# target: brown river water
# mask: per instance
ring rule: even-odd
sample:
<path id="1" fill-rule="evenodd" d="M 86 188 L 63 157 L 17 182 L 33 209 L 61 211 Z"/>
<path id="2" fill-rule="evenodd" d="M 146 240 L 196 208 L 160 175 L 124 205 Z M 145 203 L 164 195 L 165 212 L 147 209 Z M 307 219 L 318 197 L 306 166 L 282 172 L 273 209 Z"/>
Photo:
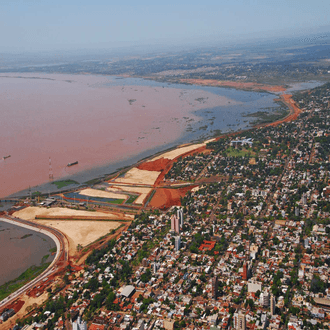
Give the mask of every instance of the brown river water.
<path id="1" fill-rule="evenodd" d="M 107 86 L 107 77 L 84 75 L 38 74 L 0 74 L 0 111 L 1 115 L 0 128 L 0 197 L 4 197 L 16 192 L 48 181 L 50 171 L 49 158 L 51 158 L 52 172 L 56 180 L 72 174 L 111 162 L 115 163 L 143 152 L 172 142 L 179 138 L 187 126 L 189 120 L 199 121 L 193 111 L 212 107 L 240 103 L 226 97 L 201 90 L 189 90 L 167 87 L 120 85 Z M 75 166 L 69 167 L 65 165 L 76 161 L 80 162 Z"/>
<path id="2" fill-rule="evenodd" d="M 1 270 L 0 271 L 0 286 L 6 282 L 16 278 L 24 272 L 28 268 L 33 265 L 40 265 L 42 258 L 48 256 L 44 261 L 49 262 L 54 258 L 54 253 L 50 252 L 49 250 L 56 247 L 54 241 L 46 235 L 24 228 L 0 221 L 0 244 L 1 248 L 0 257 Z"/>

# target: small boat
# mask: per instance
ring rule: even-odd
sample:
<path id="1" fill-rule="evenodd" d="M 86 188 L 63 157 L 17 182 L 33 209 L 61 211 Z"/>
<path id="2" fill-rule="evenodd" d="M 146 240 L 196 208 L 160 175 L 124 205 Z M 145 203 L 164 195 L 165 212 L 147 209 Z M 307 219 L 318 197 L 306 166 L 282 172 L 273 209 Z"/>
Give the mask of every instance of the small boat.
<path id="1" fill-rule="evenodd" d="M 4 156 L 3 159 L 4 160 L 11 157 L 11 155 L 7 155 L 9 156 Z"/>
<path id="2" fill-rule="evenodd" d="M 67 165 L 68 167 L 78 164 L 78 161 L 74 161 L 76 162 L 68 163 Z"/>

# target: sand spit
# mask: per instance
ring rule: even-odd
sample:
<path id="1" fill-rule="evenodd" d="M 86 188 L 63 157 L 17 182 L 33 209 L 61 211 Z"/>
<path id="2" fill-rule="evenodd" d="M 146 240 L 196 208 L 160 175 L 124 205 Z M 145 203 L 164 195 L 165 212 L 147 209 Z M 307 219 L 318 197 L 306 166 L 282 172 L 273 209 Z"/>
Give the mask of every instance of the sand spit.
<path id="1" fill-rule="evenodd" d="M 153 185 L 157 179 L 161 172 L 159 171 L 155 171 L 141 170 L 136 167 L 135 167 L 131 169 L 122 177 L 117 178 L 112 182 L 119 183 L 135 184 L 148 185 Z"/>
<path id="2" fill-rule="evenodd" d="M 108 191 L 104 191 L 95 189 L 87 188 L 89 189 L 86 189 L 79 191 L 79 194 L 86 196 L 95 197 L 105 198 L 116 199 L 126 199 L 129 197 L 126 195 Z"/>
<path id="3" fill-rule="evenodd" d="M 162 158 L 166 158 L 172 160 L 182 155 L 197 149 L 202 147 L 206 146 L 206 142 L 198 144 L 196 144 L 184 147 L 178 148 L 174 150 L 167 152 L 150 160 L 150 161 L 154 161 L 159 159 Z"/>
<path id="4" fill-rule="evenodd" d="M 79 210 L 72 210 L 72 209 L 56 207 L 47 209 L 42 207 L 28 207 L 14 213 L 13 216 L 26 220 L 34 220 L 36 216 L 61 216 L 59 217 L 68 216 L 75 216 L 90 217 L 92 220 L 98 217 L 102 218 L 103 217 L 115 219 L 132 220 L 134 219 L 134 216 L 129 214 L 116 213 L 112 212 L 106 213 L 108 212 L 94 212 Z M 77 224 L 77 221 L 72 222 Z"/>

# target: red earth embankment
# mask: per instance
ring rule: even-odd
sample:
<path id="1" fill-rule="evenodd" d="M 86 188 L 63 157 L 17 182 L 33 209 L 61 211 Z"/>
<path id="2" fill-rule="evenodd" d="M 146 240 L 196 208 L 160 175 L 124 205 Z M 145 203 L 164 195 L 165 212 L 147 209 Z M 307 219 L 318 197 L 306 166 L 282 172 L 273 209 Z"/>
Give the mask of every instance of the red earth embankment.
<path id="1" fill-rule="evenodd" d="M 194 187 L 192 186 L 188 186 L 190 187 L 180 188 L 175 189 L 161 188 L 157 189 L 149 204 L 150 207 L 163 209 L 167 209 L 174 205 L 179 206 L 181 205 L 181 198 L 182 198 L 186 195 L 187 191 L 189 191 Z"/>
<path id="2" fill-rule="evenodd" d="M 161 158 L 154 161 L 151 161 L 140 164 L 140 165 L 136 167 L 141 170 L 156 171 L 163 171 L 166 167 L 167 165 L 171 163 L 171 160 L 166 158 Z"/>
<path id="3" fill-rule="evenodd" d="M 8 305 L 6 305 L 6 309 L 13 309 L 15 312 L 16 313 L 21 309 L 24 304 L 24 301 L 23 301 L 19 299 L 13 302 Z M 4 310 L 1 311 L 1 312 L 2 313 Z"/>
<path id="4" fill-rule="evenodd" d="M 283 103 L 287 105 L 290 111 L 289 115 L 282 119 L 276 121 L 272 123 L 264 125 L 263 124 L 256 126 L 259 127 L 263 127 L 276 126 L 283 123 L 292 121 L 296 120 L 301 112 L 301 110 L 296 104 L 292 98 L 292 95 L 288 94 L 282 94 L 280 97 L 280 99 Z"/>

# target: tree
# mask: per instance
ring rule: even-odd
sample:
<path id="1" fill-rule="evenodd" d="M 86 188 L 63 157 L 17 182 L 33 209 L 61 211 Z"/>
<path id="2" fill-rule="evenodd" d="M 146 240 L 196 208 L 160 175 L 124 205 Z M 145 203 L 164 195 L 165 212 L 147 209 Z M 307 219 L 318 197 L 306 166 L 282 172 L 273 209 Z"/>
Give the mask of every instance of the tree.
<path id="1" fill-rule="evenodd" d="M 149 282 L 152 276 L 150 269 L 148 268 L 145 273 L 144 272 L 141 276 L 141 281 L 145 283 Z"/>
<path id="2" fill-rule="evenodd" d="M 310 290 L 314 293 L 320 293 L 318 292 L 324 293 L 326 288 L 326 284 L 321 280 L 319 276 L 315 275 L 314 275 L 312 280 L 311 283 Z"/>

